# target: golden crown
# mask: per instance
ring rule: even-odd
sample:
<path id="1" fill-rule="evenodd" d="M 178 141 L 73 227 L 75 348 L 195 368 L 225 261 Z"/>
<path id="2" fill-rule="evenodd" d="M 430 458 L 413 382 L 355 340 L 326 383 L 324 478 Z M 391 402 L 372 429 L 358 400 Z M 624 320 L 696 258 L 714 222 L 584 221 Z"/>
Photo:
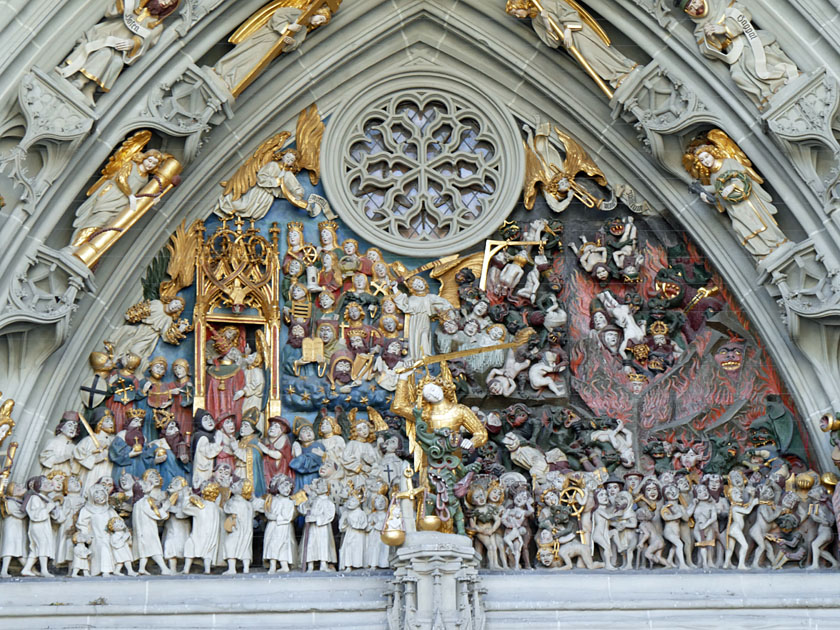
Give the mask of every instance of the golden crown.
<path id="1" fill-rule="evenodd" d="M 649 330 L 651 334 L 656 335 L 667 335 L 669 331 L 667 324 L 660 320 L 656 320 L 650 327 Z"/>

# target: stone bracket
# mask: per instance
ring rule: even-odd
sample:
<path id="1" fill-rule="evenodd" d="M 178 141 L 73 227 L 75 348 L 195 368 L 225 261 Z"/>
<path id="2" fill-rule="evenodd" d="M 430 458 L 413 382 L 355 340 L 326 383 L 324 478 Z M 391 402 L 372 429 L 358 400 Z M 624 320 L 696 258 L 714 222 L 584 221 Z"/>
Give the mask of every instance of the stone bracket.
<path id="1" fill-rule="evenodd" d="M 189 163 L 197 156 L 203 141 L 203 134 L 226 119 L 233 118 L 232 102 L 233 98 L 224 86 L 220 85 L 211 69 L 190 64 L 181 76 L 173 82 L 160 84 L 157 90 L 150 95 L 140 116 L 147 119 L 144 123 L 174 136 L 186 137 L 184 152 L 184 162 Z"/>
<path id="2" fill-rule="evenodd" d="M 832 128 L 840 105 L 840 92 L 837 81 L 824 68 L 807 75 L 802 75 L 785 86 L 773 96 L 770 108 L 761 116 L 764 124 L 777 144 L 789 155 L 796 170 L 813 189 L 825 197 L 840 177 L 840 146 Z"/>
<path id="3" fill-rule="evenodd" d="M 653 60 L 649 65 L 635 69 L 618 87 L 611 102 L 613 119 L 622 119 L 635 127 L 642 145 L 667 169 L 684 180 L 687 176 L 680 161 L 685 143 L 684 136 L 702 124 L 718 125 L 717 120 L 691 88 Z"/>
<path id="4" fill-rule="evenodd" d="M 26 122 L 25 135 L 14 149 L 0 158 L 0 171 L 6 171 L 24 190 L 22 198 L 30 208 L 34 207 L 49 187 L 67 167 L 80 144 L 87 137 L 97 117 L 93 110 L 85 103 L 82 94 L 66 81 L 38 68 L 34 68 L 21 79 L 18 102 Z M 28 174 L 26 162 L 33 148 L 39 151 L 43 164 L 38 173 L 33 175 Z"/>

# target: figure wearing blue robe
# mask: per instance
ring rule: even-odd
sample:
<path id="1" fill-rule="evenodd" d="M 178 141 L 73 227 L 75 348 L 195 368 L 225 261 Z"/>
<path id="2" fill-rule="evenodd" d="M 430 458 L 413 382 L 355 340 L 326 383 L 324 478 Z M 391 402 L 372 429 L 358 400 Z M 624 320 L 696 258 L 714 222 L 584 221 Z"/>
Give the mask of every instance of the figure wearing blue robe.
<path id="1" fill-rule="evenodd" d="M 290 461 L 290 468 L 296 472 L 294 490 L 296 492 L 302 489 L 318 476 L 320 468 L 322 464 L 322 455 L 312 452 L 317 449 L 323 454 L 324 448 L 321 442 L 316 440 L 305 446 L 302 442 L 296 442 L 293 446 L 293 454 L 297 455 Z"/>
<path id="2" fill-rule="evenodd" d="M 191 468 L 190 464 L 185 464 L 180 460 L 167 442 L 164 437 L 147 444 L 153 450 L 152 463 L 148 466 L 157 469 L 163 480 L 163 487 L 166 488 L 172 479 L 179 476 L 187 479 L 191 479 Z M 155 463 L 156 454 L 159 449 L 165 450 L 166 458 L 162 463 Z"/>
<path id="3" fill-rule="evenodd" d="M 267 491 L 263 466 L 263 454 L 259 447 L 259 433 L 254 433 L 240 438 L 238 445 L 238 449 L 235 453 L 237 462 L 236 475 L 243 478 L 250 480 L 253 485 L 253 497 L 259 497 L 264 496 Z"/>
<path id="4" fill-rule="evenodd" d="M 118 433 L 109 447 L 109 458 L 113 463 L 112 477 L 117 485 L 123 472 L 127 472 L 137 478 L 141 477 L 147 468 L 153 467 L 155 449 L 145 441 L 140 430 L 129 429 Z M 141 454 L 133 457 L 129 456 L 133 450 L 135 443 L 140 445 L 142 449 Z M 135 437 L 140 439 L 135 441 Z"/>

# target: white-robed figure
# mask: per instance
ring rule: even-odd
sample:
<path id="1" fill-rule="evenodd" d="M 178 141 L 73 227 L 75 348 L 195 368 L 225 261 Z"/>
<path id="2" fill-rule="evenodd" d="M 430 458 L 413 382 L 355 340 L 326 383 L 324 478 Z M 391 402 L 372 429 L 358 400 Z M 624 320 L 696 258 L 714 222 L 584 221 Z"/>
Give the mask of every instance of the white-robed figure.
<path id="1" fill-rule="evenodd" d="M 115 426 L 114 417 L 109 409 L 103 407 L 96 410 L 94 417 L 94 432 L 96 443 L 93 436 L 87 435 L 76 444 L 73 453 L 73 458 L 79 463 L 79 475 L 82 481 L 82 497 L 86 496 L 90 487 L 103 477 L 111 477 L 113 465 L 108 456 L 109 447 L 114 438 Z"/>
<path id="2" fill-rule="evenodd" d="M 371 505 L 371 512 L 368 516 L 368 529 L 365 552 L 365 566 L 372 569 L 389 567 L 389 557 L 391 548 L 382 541 L 381 537 L 387 518 L 388 500 L 384 494 L 376 494 L 373 499 Z"/>
<path id="3" fill-rule="evenodd" d="M 122 357 L 132 353 L 143 358 L 137 371 L 144 372 L 148 365 L 148 360 L 160 340 L 177 346 L 189 327 L 189 321 L 179 318 L 184 309 L 185 303 L 181 297 L 175 297 L 167 301 L 158 299 L 141 302 L 129 308 L 125 317 L 128 323 L 119 327 L 112 337 L 116 355 Z"/>
<path id="4" fill-rule="evenodd" d="M 252 559 L 253 524 L 255 509 L 255 502 L 252 498 L 253 492 L 253 485 L 248 479 L 239 479 L 231 485 L 231 496 L 225 504 L 223 510 L 228 515 L 225 520 L 224 529 L 223 557 L 228 562 L 228 569 L 223 573 L 227 575 L 236 573 L 236 560 L 242 561 L 243 573 L 249 573 Z M 258 500 L 261 506 L 263 500 Z"/>
<path id="5" fill-rule="evenodd" d="M 782 50 L 773 34 L 768 31 L 756 29 L 752 22 L 752 17 L 745 4 L 728 0 L 680 0 L 679 5 L 696 24 L 695 38 L 704 57 L 728 63 L 732 80 L 762 109 L 767 106 L 769 98 L 791 80 L 800 75 L 797 66 Z"/>
<path id="6" fill-rule="evenodd" d="M 282 572 L 288 572 L 298 556 L 293 522 L 297 512 L 294 501 L 290 498 L 293 488 L 293 484 L 291 478 L 283 474 L 277 474 L 271 480 L 269 486 L 269 493 L 263 505 L 263 511 L 267 520 L 263 543 L 263 560 L 269 562 L 269 573 L 276 573 L 278 561 Z"/>
<path id="7" fill-rule="evenodd" d="M 263 358 L 261 352 L 255 352 L 245 357 L 245 367 L 244 371 L 245 379 L 245 384 L 243 388 L 234 393 L 234 401 L 243 398 L 242 409 L 243 416 L 248 409 L 256 409 L 261 418 L 262 414 L 263 402 L 265 386 L 265 372 L 263 368 Z"/>
<path id="8" fill-rule="evenodd" d="M 284 153 L 280 161 L 272 160 L 259 169 L 256 176 L 256 184 L 240 197 L 230 194 L 221 196 L 216 214 L 223 216 L 237 215 L 245 219 L 259 220 L 263 218 L 268 212 L 275 200 L 285 198 L 297 205 L 303 204 L 306 208 L 305 191 L 296 176 L 297 151 L 289 150 Z"/>
<path id="9" fill-rule="evenodd" d="M 365 567 L 368 524 L 367 515 L 361 507 L 361 503 L 357 495 L 353 494 L 346 501 L 343 507 L 338 526 L 343 535 L 340 550 L 340 571 L 349 570 Z"/>
<path id="10" fill-rule="evenodd" d="M 104 19 L 84 32 L 74 49 L 57 71 L 62 77 L 66 78 L 87 97 L 89 103 L 93 104 L 96 88 L 108 93 L 125 66 L 132 65 L 157 43 L 164 29 L 163 20 L 177 9 L 180 0 L 117 0 L 108 4 Z"/>
<path id="11" fill-rule="evenodd" d="M 340 462 L 345 471 L 345 478 L 352 483 L 355 488 L 359 488 L 363 486 L 372 470 L 380 463 L 383 454 L 372 441 L 371 426 L 367 420 L 363 419 L 357 420 L 351 416 L 351 434 L 350 439 L 343 450 Z"/>
<path id="12" fill-rule="evenodd" d="M 757 259 L 763 258 L 789 241 L 774 218 L 777 212 L 769 193 L 761 187 L 763 180 L 754 170 L 750 161 L 735 143 L 721 130 L 715 129 L 692 141 L 683 157 L 683 164 L 686 170 L 698 180 L 692 185 L 691 190 L 699 194 L 703 201 L 716 207 L 720 213 L 726 212 L 731 221 L 731 226 L 742 246 Z"/>
<path id="13" fill-rule="evenodd" d="M 303 42 L 308 31 L 308 27 L 297 23 L 303 11 L 295 6 L 280 6 L 274 9 L 273 13 L 268 13 L 272 5 L 292 4 L 288 2 L 279 2 L 275 1 L 246 21 L 228 40 L 236 46 L 218 61 L 213 69 L 234 95 L 238 95 L 243 88 L 243 82 L 256 70 L 263 59 L 270 55 L 273 49 L 282 42 L 282 53 L 290 52 L 298 48 Z M 309 27 L 313 28 L 327 23 L 330 18 L 330 11 L 325 8 L 315 13 L 309 20 Z"/>
<path id="14" fill-rule="evenodd" d="M 132 548 L 132 534 L 128 529 L 123 519 L 117 516 L 110 519 L 108 523 L 108 528 L 113 560 L 115 565 L 115 574 L 121 575 L 124 567 L 128 576 L 136 576 L 137 574 L 133 568 L 134 554 Z"/>
<path id="15" fill-rule="evenodd" d="M 584 11 L 580 10 L 564 0 L 542 0 L 542 12 L 529 0 L 507 0 L 506 12 L 520 19 L 531 18 L 533 28 L 542 42 L 552 48 L 575 48 L 590 67 L 595 74 L 615 88 L 638 64 L 620 53 L 616 48 L 610 45 L 609 39 L 593 18 Z M 563 32 L 558 35 L 551 21 Z"/>
<path id="16" fill-rule="evenodd" d="M 203 409 L 197 409 L 194 416 L 194 432 L 191 443 L 193 469 L 192 470 L 192 487 L 198 489 L 205 483 L 212 479 L 215 465 L 215 458 L 222 452 L 223 446 L 215 430 L 215 421 L 210 413 Z"/>
<path id="17" fill-rule="evenodd" d="M 410 317 L 407 325 L 408 353 L 410 359 L 417 360 L 433 352 L 431 324 L 433 318 L 437 317 L 453 309 L 450 302 L 437 294 L 431 293 L 425 279 L 419 276 L 415 276 L 408 281 L 410 296 L 396 290 L 396 282 L 391 286 L 394 290 L 393 299 L 401 311 Z"/>
<path id="18" fill-rule="evenodd" d="M 27 554 L 27 530 L 26 515 L 22 505 L 22 498 L 25 493 L 25 487 L 10 481 L 5 494 L 1 499 L 5 508 L 4 517 L 0 522 L 0 558 L 2 558 L 2 568 L 0 568 L 0 577 L 6 578 L 10 577 L 9 568 L 12 559 L 16 557 L 23 566 Z"/>
<path id="19" fill-rule="evenodd" d="M 184 514 L 192 517 L 192 528 L 184 548 L 185 563 L 183 573 L 188 575 L 194 558 L 199 558 L 203 560 L 205 574 L 209 574 L 216 560 L 219 549 L 222 511 L 217 502 L 220 495 L 221 487 L 213 481 L 204 485 L 201 498 L 191 494 L 183 506 Z"/>
<path id="20" fill-rule="evenodd" d="M 82 492 L 82 485 L 78 476 L 72 475 L 66 478 L 66 492 L 60 505 L 54 509 L 52 515 L 55 522 L 59 524 L 55 535 L 56 547 L 54 562 L 55 566 L 61 566 L 72 562 L 74 556 L 73 552 L 74 544 L 72 538 L 78 513 L 85 504 Z"/>
<path id="21" fill-rule="evenodd" d="M 29 556 L 21 572 L 22 576 L 33 576 L 37 574 L 33 570 L 36 559 L 39 563 L 40 575 L 49 577 L 53 576 L 48 569 L 48 560 L 53 559 L 55 554 L 55 539 L 53 533 L 51 513 L 57 504 L 47 496 L 53 490 L 52 482 L 43 475 L 30 478 L 27 482 L 27 491 L 23 498 L 22 507 L 28 518 L 29 524 L 28 530 Z"/>
<path id="22" fill-rule="evenodd" d="M 89 190 L 87 200 L 77 209 L 73 225 L 74 231 L 71 237 L 70 246 L 77 247 L 89 241 L 95 234 L 111 224 L 114 219 L 126 208 L 136 208 L 137 202 L 136 196 L 155 174 L 164 157 L 160 151 L 152 149 L 144 153 L 139 151 L 132 157 L 126 160 L 125 164 L 113 178 L 102 178 L 97 185 Z"/>
<path id="23" fill-rule="evenodd" d="M 135 558 L 139 560 L 138 573 L 142 575 L 148 575 L 146 567 L 149 557 L 159 566 L 161 574 L 168 575 L 172 573 L 163 560 L 163 550 L 159 534 L 158 523 L 167 519 L 169 515 L 167 504 L 158 502 L 152 495 L 152 489 L 155 485 L 151 477 L 160 475 L 155 469 L 146 469 L 141 483 L 145 496 L 134 504 L 132 514 L 133 549 Z"/>
<path id="24" fill-rule="evenodd" d="M 332 523 L 336 514 L 336 509 L 335 505 L 328 495 L 328 488 L 326 483 L 323 479 L 315 478 L 309 487 L 310 497 L 299 506 L 299 512 L 305 516 L 305 526 L 302 547 L 301 565 L 306 567 L 307 572 L 313 571 L 317 562 L 321 571 L 330 571 L 335 569 L 331 565 L 337 561 L 336 550 L 332 532 Z"/>
<path id="25" fill-rule="evenodd" d="M 118 517 L 117 512 L 108 505 L 108 491 L 104 485 L 96 484 L 89 488 L 85 505 L 80 511 L 76 523 L 77 529 L 88 534 L 92 541 L 90 545 L 90 565 L 91 575 L 111 575 L 114 571 L 114 563 L 112 554 L 108 524 L 111 518 Z"/>
<path id="26" fill-rule="evenodd" d="M 55 471 L 60 471 L 68 475 L 77 472 L 78 463 L 73 457 L 75 446 L 74 439 L 78 436 L 79 426 L 79 415 L 75 412 L 69 411 L 64 413 L 55 431 L 55 436 L 49 439 L 46 445 L 39 455 L 39 460 L 45 474 Z"/>
<path id="27" fill-rule="evenodd" d="M 186 542 L 190 534 L 191 525 L 190 518 L 184 511 L 184 507 L 188 500 L 191 490 L 185 478 L 180 476 L 172 479 L 167 489 L 169 493 L 169 517 L 164 525 L 163 538 L 163 558 L 168 561 L 170 569 L 173 573 L 177 572 L 177 560 L 184 557 L 184 550 Z"/>

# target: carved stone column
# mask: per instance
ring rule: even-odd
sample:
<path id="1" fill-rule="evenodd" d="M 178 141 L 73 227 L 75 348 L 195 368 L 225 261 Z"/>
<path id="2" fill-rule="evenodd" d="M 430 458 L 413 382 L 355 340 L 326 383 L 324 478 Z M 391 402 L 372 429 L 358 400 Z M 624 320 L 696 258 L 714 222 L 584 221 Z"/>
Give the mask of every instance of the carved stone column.
<path id="1" fill-rule="evenodd" d="M 478 574 L 479 558 L 469 538 L 453 534 L 445 534 L 437 532 L 415 532 L 407 534 L 406 541 L 396 552 L 394 577 L 392 581 L 393 588 L 388 616 L 389 630 L 484 630 L 485 619 Z"/>

